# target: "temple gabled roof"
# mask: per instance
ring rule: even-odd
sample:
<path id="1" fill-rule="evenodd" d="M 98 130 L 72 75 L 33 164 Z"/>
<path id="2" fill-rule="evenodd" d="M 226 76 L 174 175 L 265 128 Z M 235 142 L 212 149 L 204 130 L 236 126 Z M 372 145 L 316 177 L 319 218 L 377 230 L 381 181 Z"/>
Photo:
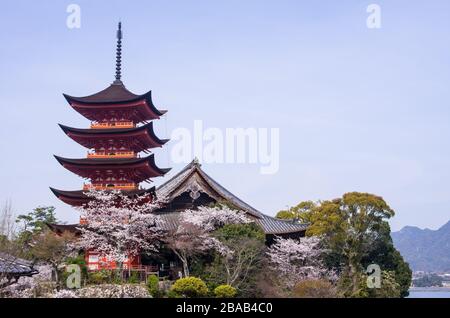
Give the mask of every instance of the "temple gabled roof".
<path id="1" fill-rule="evenodd" d="M 163 196 L 170 200 L 187 190 L 185 189 L 192 190 L 192 184 L 196 175 L 201 177 L 200 181 L 205 181 L 208 186 L 218 195 L 217 199 L 230 202 L 238 208 L 247 212 L 255 216 L 260 216 L 262 213 L 255 209 L 237 197 L 227 190 L 214 180 L 201 169 L 201 164 L 195 159 L 173 177 L 158 187 L 157 188 L 157 195 Z M 195 184 L 195 188 L 201 187 L 196 179 Z"/>
<path id="2" fill-rule="evenodd" d="M 156 147 L 160 147 L 169 141 L 169 139 L 159 139 L 156 135 L 153 128 L 153 122 L 134 128 L 122 128 L 100 129 L 86 129 L 74 128 L 59 124 L 59 125 L 64 132 L 75 141 L 88 148 L 92 148 L 92 137 L 99 139 L 103 138 L 107 138 L 109 143 L 110 137 L 119 137 L 123 139 L 128 136 L 135 139 L 136 143 L 138 141 L 137 136 L 141 134 L 147 134 L 150 139 L 146 144 L 140 144 L 137 150 L 137 152 Z"/>
<path id="3" fill-rule="evenodd" d="M 247 213 L 261 226 L 265 233 L 274 235 L 281 234 L 301 233 L 307 230 L 307 224 L 303 224 L 293 221 L 283 220 L 268 216 L 259 211 L 243 201 L 222 186 L 203 171 L 198 161 L 194 160 L 173 177 L 156 189 L 156 195 L 164 198 L 170 202 L 184 193 L 188 192 L 193 193 L 205 193 L 217 202 L 226 202 L 231 204 L 238 209 Z M 168 220 L 167 224 L 174 226 L 177 222 L 179 211 L 169 211 L 160 215 L 164 218 Z"/>

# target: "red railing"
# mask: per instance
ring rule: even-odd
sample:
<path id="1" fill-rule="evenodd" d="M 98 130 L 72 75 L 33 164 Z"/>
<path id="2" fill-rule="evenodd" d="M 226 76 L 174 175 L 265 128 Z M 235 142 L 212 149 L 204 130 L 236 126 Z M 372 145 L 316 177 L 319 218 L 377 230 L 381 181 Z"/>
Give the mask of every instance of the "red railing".
<path id="1" fill-rule="evenodd" d="M 87 158 L 134 158 L 136 157 L 136 153 L 132 151 L 118 151 L 114 152 L 88 152 L 87 154 Z"/>
<path id="2" fill-rule="evenodd" d="M 101 122 L 99 123 L 95 122 L 91 124 L 91 128 L 94 129 L 101 129 L 120 128 L 134 128 L 135 126 L 133 122 L 122 122 L 118 121 L 116 122 Z"/>
<path id="3" fill-rule="evenodd" d="M 138 186 L 134 183 L 115 183 L 113 184 L 84 184 L 83 186 L 83 190 L 88 190 L 92 189 L 99 190 L 136 190 Z"/>

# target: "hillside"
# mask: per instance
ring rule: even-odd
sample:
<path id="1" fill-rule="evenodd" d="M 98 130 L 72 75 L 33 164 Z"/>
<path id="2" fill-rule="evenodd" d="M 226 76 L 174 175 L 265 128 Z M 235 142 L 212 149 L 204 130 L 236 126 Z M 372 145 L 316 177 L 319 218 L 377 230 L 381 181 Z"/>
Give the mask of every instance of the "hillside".
<path id="1" fill-rule="evenodd" d="M 397 232 L 392 233 L 394 244 L 414 271 L 440 272 L 441 271 L 450 272 L 450 221 L 438 230 L 422 229 L 417 227 L 407 226 Z"/>

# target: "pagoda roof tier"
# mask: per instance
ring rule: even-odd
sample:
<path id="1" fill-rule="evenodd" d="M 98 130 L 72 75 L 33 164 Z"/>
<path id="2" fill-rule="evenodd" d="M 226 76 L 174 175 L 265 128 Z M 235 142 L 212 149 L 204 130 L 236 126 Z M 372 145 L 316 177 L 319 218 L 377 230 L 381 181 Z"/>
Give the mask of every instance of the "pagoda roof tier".
<path id="1" fill-rule="evenodd" d="M 67 101 L 75 110 L 88 119 L 94 121 L 103 121 L 121 118 L 137 122 L 142 122 L 159 118 L 168 111 L 162 110 L 158 110 L 153 103 L 151 93 L 151 91 L 141 95 L 135 94 L 126 89 L 122 82 L 112 84 L 105 89 L 95 94 L 83 97 L 75 97 L 63 94 Z"/>
<path id="2" fill-rule="evenodd" d="M 80 190 L 71 191 L 67 191 L 55 189 L 50 187 L 50 189 L 54 194 L 57 198 L 66 203 L 73 206 L 81 206 L 89 202 L 92 199 L 86 195 L 86 191 Z M 155 187 L 152 187 L 148 189 L 143 189 L 127 191 L 121 190 L 122 193 L 128 195 L 126 196 L 133 197 L 140 196 L 149 194 L 154 196 L 155 191 Z"/>
<path id="3" fill-rule="evenodd" d="M 149 156 L 141 158 L 97 158 L 71 159 L 55 156 L 58 162 L 64 167 L 70 171 L 82 177 L 94 180 L 99 179 L 106 180 L 109 178 L 115 178 L 116 180 L 125 179 L 137 183 L 145 181 L 150 181 L 151 178 L 165 175 L 171 168 L 158 168 L 155 163 L 154 154 L 149 155 Z"/>
<path id="4" fill-rule="evenodd" d="M 64 132 L 72 139 L 81 145 L 89 149 L 102 147 L 106 149 L 112 146 L 118 149 L 122 146 L 135 152 L 141 152 L 153 148 L 160 147 L 166 143 L 169 139 L 160 139 L 155 135 L 152 122 L 151 122 L 142 126 L 133 128 L 122 128 L 100 129 L 84 129 L 74 128 L 63 125 L 59 125 Z"/>
<path id="5" fill-rule="evenodd" d="M 81 233 L 80 226 L 81 228 L 80 224 L 58 224 L 46 223 L 50 230 L 57 234 L 57 235 L 61 235 L 65 233 L 71 233 L 75 235 L 75 236 L 79 236 Z"/>

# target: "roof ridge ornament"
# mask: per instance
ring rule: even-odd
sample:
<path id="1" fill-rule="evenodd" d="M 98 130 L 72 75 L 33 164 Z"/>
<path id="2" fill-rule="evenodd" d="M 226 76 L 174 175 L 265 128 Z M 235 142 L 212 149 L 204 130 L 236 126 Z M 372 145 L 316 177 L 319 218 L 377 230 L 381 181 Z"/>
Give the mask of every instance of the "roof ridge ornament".
<path id="1" fill-rule="evenodd" d="M 123 84 L 121 80 L 121 62 L 122 40 L 123 36 L 121 26 L 121 22 L 119 22 L 118 25 L 117 36 L 116 34 L 117 39 L 116 58 L 116 67 L 115 80 L 112 84 L 119 85 L 123 85 Z"/>
<path id="2" fill-rule="evenodd" d="M 196 157 L 195 157 L 192 162 L 193 165 L 195 166 L 199 166 L 200 168 L 201 165 L 199 159 Z"/>

